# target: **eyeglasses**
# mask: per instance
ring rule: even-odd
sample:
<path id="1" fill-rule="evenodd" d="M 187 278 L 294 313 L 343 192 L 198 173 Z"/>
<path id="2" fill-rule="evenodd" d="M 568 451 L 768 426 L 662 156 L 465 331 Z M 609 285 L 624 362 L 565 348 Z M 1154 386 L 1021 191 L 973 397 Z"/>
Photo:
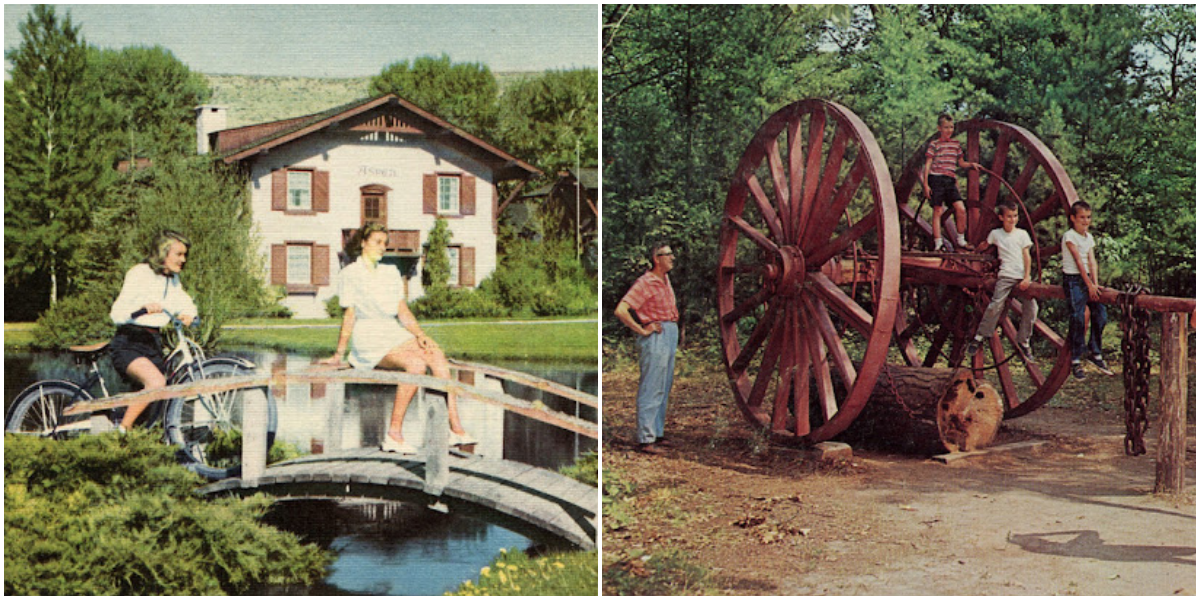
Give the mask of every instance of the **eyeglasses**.
<path id="1" fill-rule="evenodd" d="M 655 255 L 657 256 L 674 256 L 674 254 L 673 252 L 669 252 L 667 253 L 661 253 Z"/>

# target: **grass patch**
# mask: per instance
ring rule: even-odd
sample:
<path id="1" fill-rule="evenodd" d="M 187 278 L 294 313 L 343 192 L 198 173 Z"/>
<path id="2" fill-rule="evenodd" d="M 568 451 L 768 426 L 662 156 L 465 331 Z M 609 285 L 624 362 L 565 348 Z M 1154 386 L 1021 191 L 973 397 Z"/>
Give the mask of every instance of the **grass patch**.
<path id="1" fill-rule="evenodd" d="M 11 349 L 27 349 L 32 346 L 33 336 L 34 323 L 4 323 L 4 347 L 6 350 Z"/>
<path id="2" fill-rule="evenodd" d="M 595 322 L 541 321 L 522 322 L 447 321 L 422 323 L 423 327 L 451 357 L 470 360 L 595 361 L 597 354 L 597 326 Z M 336 347 L 338 332 L 336 319 L 300 321 L 296 324 L 317 325 L 333 325 L 325 327 L 269 327 L 225 328 L 221 334 L 221 345 L 228 347 L 255 347 L 317 354 L 332 354 Z M 262 320 L 275 325 L 293 325 L 292 321 Z M 264 325 L 258 320 L 238 321 L 239 325 Z"/>
<path id="3" fill-rule="evenodd" d="M 598 588 L 597 551 L 557 553 L 531 558 L 522 552 L 501 550 L 500 554 L 487 566 L 482 568 L 478 580 L 464 582 L 456 591 L 446 595 L 461 596 L 507 596 L 512 595 L 595 596 Z"/>
<path id="4" fill-rule="evenodd" d="M 604 595 L 641 595 L 654 596 L 677 595 L 685 596 L 714 595 L 719 593 L 706 568 L 696 564 L 690 555 L 681 550 L 667 550 L 655 553 L 624 557 L 605 568 Z"/>

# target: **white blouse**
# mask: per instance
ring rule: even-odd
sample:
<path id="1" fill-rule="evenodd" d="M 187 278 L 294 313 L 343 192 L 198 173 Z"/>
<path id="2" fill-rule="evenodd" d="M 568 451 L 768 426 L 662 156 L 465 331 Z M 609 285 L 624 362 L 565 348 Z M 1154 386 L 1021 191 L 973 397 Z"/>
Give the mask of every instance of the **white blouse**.
<path id="1" fill-rule="evenodd" d="M 394 265 L 379 263 L 373 269 L 368 266 L 365 258 L 361 258 L 341 271 L 339 301 L 343 308 L 354 307 L 356 319 L 395 319 L 398 314 L 399 303 L 403 297 L 403 283 L 400 273 Z"/>
<path id="2" fill-rule="evenodd" d="M 161 328 L 171 321 L 165 313 L 144 314 L 134 320 L 130 318 L 131 314 L 151 303 L 158 303 L 166 310 L 178 315 L 197 315 L 197 310 L 192 298 L 183 290 L 178 274 L 167 277 L 153 271 L 147 263 L 140 263 L 127 270 L 121 291 L 111 309 L 110 317 L 116 325 L 131 324 L 157 328 Z"/>

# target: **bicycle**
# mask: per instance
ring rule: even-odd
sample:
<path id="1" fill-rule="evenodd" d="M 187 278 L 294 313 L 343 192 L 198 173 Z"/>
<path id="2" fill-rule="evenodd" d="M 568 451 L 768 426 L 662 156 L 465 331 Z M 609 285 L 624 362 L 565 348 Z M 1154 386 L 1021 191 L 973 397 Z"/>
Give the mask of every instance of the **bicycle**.
<path id="1" fill-rule="evenodd" d="M 240 451 L 242 408 L 249 394 L 265 394 L 262 388 L 246 388 L 167 399 L 166 407 L 162 414 L 165 441 L 179 447 L 176 455 L 185 467 L 211 480 L 241 476 Z M 28 386 L 16 396 L 5 417 L 5 431 L 63 439 L 93 432 L 93 418 L 87 414 L 64 416 L 63 411 L 72 404 L 98 399 L 90 391 L 99 386 L 102 399 L 111 397 L 97 362 L 107 353 L 109 342 L 69 347 L 77 364 L 90 363 L 88 375 L 80 382 L 61 379 L 42 380 Z M 257 366 L 251 361 L 238 357 L 221 356 L 208 358 L 201 347 L 185 333 L 185 325 L 173 314 L 165 310 L 175 331 L 175 340 L 167 357 L 168 385 L 252 374 Z M 266 394 L 268 410 L 267 439 L 268 449 L 273 443 L 277 426 L 276 406 L 270 394 Z M 130 316 L 134 318 L 146 312 L 144 308 Z M 200 322 L 196 317 L 193 327 Z"/>

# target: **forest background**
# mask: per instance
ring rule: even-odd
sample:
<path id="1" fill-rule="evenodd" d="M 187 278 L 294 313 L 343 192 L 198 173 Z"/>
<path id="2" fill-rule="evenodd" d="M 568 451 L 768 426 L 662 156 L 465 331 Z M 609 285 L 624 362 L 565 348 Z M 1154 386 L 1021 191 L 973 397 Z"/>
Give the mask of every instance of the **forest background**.
<path id="1" fill-rule="evenodd" d="M 1041 138 L 1064 165 L 1081 198 L 1096 208 L 1093 226 L 1104 285 L 1139 282 L 1164 295 L 1195 297 L 1196 13 L 1191 5 L 816 5 L 737 6 L 604 5 L 603 10 L 603 312 L 606 349 L 625 337 L 611 311 L 646 265 L 647 244 L 658 239 L 669 241 L 679 258 L 671 277 L 679 300 L 683 329 L 692 348 L 716 352 L 715 270 L 719 228 L 732 172 L 754 132 L 774 111 L 801 98 L 824 98 L 844 105 L 861 117 L 880 143 L 892 176 L 936 129 L 936 116 L 945 111 L 959 120 L 986 117 L 1018 124 Z"/>
<path id="2" fill-rule="evenodd" d="M 166 48 L 137 46 L 103 50 L 87 43 L 82 29 L 50 7 L 38 4 L 20 26 L 22 43 L 6 55 L 13 68 L 5 85 L 5 321 L 38 319 L 37 345 L 59 346 L 112 334 L 107 309 L 119 289 L 125 270 L 144 256 L 152 233 L 164 228 L 178 229 L 194 241 L 184 279 L 206 320 L 198 337 L 214 342 L 224 321 L 239 316 L 280 315 L 279 291 L 266 286 L 244 179 L 207 156 L 196 156 L 194 107 L 213 100 L 215 81 L 227 87 L 231 81 L 193 72 Z M 501 81 L 482 63 L 457 63 L 443 54 L 398 61 L 387 66 L 350 97 L 313 108 L 311 92 L 300 105 L 284 81 L 268 79 L 268 84 L 280 88 L 283 108 L 302 111 L 259 115 L 270 120 L 299 116 L 370 96 L 393 92 L 540 168 L 547 178 L 527 184 L 526 192 L 551 181 L 562 170 L 596 166 L 598 141 L 597 72 L 591 68 L 506 75 Z M 578 259 L 572 233 L 540 229 L 537 220 L 521 229 L 501 225 L 501 266 L 477 291 L 451 290 L 413 309 L 425 316 L 464 316 L 462 310 L 492 316 L 515 314 L 591 314 L 595 308 L 596 268 Z M 117 170 L 121 161 L 135 161 L 148 168 Z M 313 92 L 329 93 L 325 85 Z"/>

